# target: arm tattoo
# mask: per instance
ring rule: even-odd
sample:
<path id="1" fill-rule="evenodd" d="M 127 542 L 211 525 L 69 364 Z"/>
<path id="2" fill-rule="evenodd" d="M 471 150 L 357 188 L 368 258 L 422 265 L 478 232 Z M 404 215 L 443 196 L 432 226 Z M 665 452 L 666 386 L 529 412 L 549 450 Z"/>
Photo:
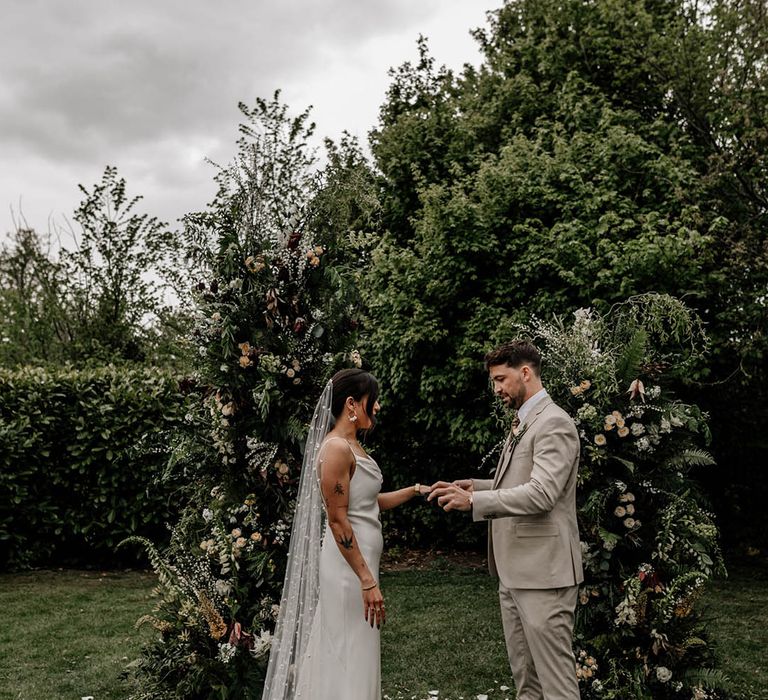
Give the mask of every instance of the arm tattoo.
<path id="1" fill-rule="evenodd" d="M 337 481 L 335 485 L 334 492 L 337 495 L 344 495 L 345 493 L 344 489 L 341 484 L 341 483 Z"/>
<path id="2" fill-rule="evenodd" d="M 341 535 L 339 539 L 339 542 L 344 548 L 349 550 L 353 548 L 353 540 L 352 536 L 348 537 Z"/>

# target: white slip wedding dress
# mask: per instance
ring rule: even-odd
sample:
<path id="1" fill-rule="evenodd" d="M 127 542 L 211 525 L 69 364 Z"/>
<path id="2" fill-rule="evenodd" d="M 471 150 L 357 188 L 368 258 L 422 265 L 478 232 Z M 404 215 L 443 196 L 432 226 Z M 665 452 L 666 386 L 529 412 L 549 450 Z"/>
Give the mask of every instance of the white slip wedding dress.
<path id="1" fill-rule="evenodd" d="M 326 526 L 319 566 L 319 599 L 312 626 L 307 651 L 298 671 L 296 700 L 381 700 L 380 664 L 380 631 L 365 621 L 360 581 L 340 552 L 330 527 Z M 381 470 L 371 457 L 355 454 L 356 466 L 350 481 L 348 515 L 356 540 L 372 574 L 379 581 L 379 567 L 383 544 L 378 502 L 382 481 Z"/>

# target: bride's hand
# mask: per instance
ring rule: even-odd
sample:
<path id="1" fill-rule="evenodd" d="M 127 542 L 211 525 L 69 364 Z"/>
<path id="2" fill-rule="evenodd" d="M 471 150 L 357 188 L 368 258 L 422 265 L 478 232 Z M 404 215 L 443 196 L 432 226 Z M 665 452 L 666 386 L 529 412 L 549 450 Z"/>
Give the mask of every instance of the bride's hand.
<path id="1" fill-rule="evenodd" d="M 364 607 L 364 614 L 366 622 L 369 622 L 372 628 L 375 623 L 379 629 L 386 620 L 386 615 L 383 596 L 378 584 L 372 588 L 362 591 Z"/>

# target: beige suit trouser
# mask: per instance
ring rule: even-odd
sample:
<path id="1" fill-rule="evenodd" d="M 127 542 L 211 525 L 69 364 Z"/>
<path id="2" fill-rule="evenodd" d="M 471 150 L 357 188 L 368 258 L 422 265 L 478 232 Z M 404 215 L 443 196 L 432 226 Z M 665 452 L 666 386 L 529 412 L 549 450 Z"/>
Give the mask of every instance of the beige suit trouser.
<path id="1" fill-rule="evenodd" d="M 517 689 L 517 700 L 579 700 L 580 696 L 572 647 L 574 617 L 579 585 L 550 589 L 509 589 L 500 584 L 499 593 L 503 626 L 510 665 Z"/>

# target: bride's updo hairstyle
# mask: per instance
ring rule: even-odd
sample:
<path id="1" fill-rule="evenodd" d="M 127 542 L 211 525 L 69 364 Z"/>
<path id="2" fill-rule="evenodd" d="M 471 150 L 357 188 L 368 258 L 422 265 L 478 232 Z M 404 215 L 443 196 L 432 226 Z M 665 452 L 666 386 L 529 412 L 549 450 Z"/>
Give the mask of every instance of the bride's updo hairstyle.
<path id="1" fill-rule="evenodd" d="M 367 414 L 374 424 L 375 420 L 373 409 L 379 394 L 379 385 L 377 379 L 367 371 L 360 369 L 345 369 L 338 372 L 332 377 L 333 389 L 333 395 L 331 405 L 331 411 L 334 419 L 338 419 L 344 409 L 346 399 L 351 396 L 357 402 L 367 395 L 367 400 L 365 408 Z"/>

